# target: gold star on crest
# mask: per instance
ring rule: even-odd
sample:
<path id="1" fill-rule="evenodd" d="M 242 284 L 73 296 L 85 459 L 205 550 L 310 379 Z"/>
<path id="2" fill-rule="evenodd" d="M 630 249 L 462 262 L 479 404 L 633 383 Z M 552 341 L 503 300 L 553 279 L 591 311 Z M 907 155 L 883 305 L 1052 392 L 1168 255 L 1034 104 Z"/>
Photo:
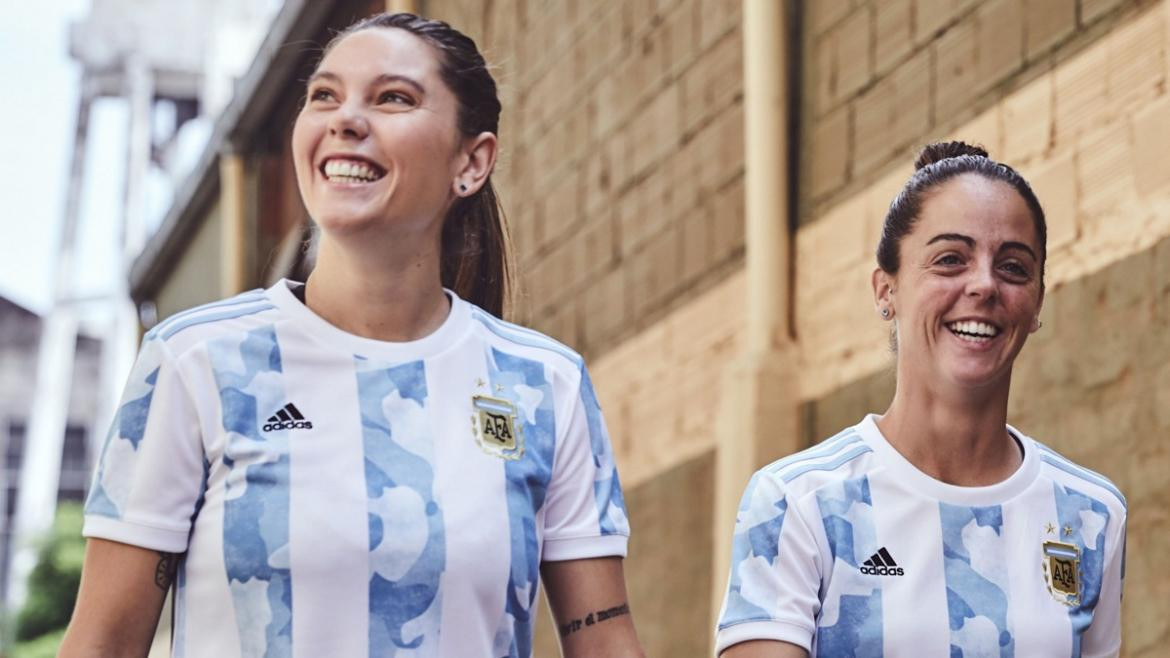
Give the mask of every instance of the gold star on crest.
<path id="1" fill-rule="evenodd" d="M 1047 534 L 1053 534 L 1055 531 L 1055 525 L 1050 522 L 1045 525 L 1045 529 Z"/>
<path id="2" fill-rule="evenodd" d="M 478 388 L 482 388 L 486 386 L 486 385 L 485 381 L 481 378 L 477 378 L 476 381 L 476 387 Z"/>
<path id="3" fill-rule="evenodd" d="M 504 390 L 504 386 L 500 384 L 496 384 L 495 389 L 497 393 L 502 393 Z"/>
<path id="4" fill-rule="evenodd" d="M 1073 529 L 1070 525 L 1066 524 L 1063 529 L 1063 534 L 1067 537 L 1072 535 L 1073 533 Z"/>

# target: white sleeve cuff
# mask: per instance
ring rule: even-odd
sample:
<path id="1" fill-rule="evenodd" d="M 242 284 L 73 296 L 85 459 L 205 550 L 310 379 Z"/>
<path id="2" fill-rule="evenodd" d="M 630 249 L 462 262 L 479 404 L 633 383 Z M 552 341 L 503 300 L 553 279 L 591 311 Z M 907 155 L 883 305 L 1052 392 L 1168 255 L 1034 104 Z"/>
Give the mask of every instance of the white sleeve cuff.
<path id="1" fill-rule="evenodd" d="M 86 537 L 100 538 L 149 549 L 171 553 L 182 553 L 187 551 L 189 540 L 189 529 L 170 529 L 97 515 L 85 515 L 82 535 Z"/>
<path id="2" fill-rule="evenodd" d="M 612 534 L 610 535 L 558 539 L 545 537 L 543 541 L 542 561 L 559 561 L 614 556 L 625 557 L 627 553 L 628 535 Z"/>
<path id="3" fill-rule="evenodd" d="M 719 628 L 716 634 L 715 649 L 716 656 L 728 648 L 736 644 L 753 640 L 771 640 L 787 642 L 802 647 L 807 651 L 811 651 L 811 643 L 812 631 L 802 626 L 779 620 L 764 620 L 740 622 Z"/>

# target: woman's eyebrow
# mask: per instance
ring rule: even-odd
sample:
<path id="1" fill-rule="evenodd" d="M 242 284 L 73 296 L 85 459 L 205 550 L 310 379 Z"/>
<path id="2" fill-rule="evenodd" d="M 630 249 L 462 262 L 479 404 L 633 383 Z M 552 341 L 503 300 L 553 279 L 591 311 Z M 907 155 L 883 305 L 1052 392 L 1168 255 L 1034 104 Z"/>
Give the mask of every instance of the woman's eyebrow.
<path id="1" fill-rule="evenodd" d="M 1031 256 L 1033 260 L 1038 260 L 1038 259 L 1033 249 L 1027 245 L 1020 242 L 1010 241 L 1002 244 L 999 251 L 1014 250 L 1021 250 L 1026 252 Z"/>
<path id="2" fill-rule="evenodd" d="M 928 241 L 927 244 L 928 245 L 941 241 L 958 241 L 966 244 L 969 248 L 973 248 L 975 245 L 975 240 L 968 236 L 955 233 L 943 233 L 935 236 Z"/>
<path id="3" fill-rule="evenodd" d="M 426 90 L 420 82 L 408 76 L 399 74 L 381 74 L 374 79 L 371 84 L 373 86 L 396 82 L 400 82 L 412 87 L 419 93 L 425 95 Z M 308 85 L 319 79 L 324 79 L 339 85 L 341 81 L 339 76 L 327 70 L 319 70 L 312 75 L 308 80 Z"/>
<path id="4" fill-rule="evenodd" d="M 425 95 L 426 90 L 422 84 L 413 78 L 405 75 L 397 74 L 381 74 L 374 79 L 372 86 L 396 82 L 400 82 L 412 87 L 419 93 Z"/>

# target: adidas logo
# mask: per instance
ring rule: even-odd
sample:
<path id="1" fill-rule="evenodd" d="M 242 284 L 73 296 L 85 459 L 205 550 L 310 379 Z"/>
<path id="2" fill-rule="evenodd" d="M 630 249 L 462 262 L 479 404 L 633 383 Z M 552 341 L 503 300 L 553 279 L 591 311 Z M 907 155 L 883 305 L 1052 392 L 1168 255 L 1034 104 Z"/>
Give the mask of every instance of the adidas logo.
<path id="1" fill-rule="evenodd" d="M 885 547 L 881 547 L 879 551 L 866 560 L 860 568 L 861 573 L 869 575 L 888 576 L 904 576 L 903 568 L 899 567 Z"/>
<path id="2" fill-rule="evenodd" d="M 266 424 L 261 428 L 265 432 L 277 430 L 298 429 L 312 429 L 312 423 L 304 418 L 300 411 L 292 403 L 288 403 L 274 414 L 268 418 Z"/>

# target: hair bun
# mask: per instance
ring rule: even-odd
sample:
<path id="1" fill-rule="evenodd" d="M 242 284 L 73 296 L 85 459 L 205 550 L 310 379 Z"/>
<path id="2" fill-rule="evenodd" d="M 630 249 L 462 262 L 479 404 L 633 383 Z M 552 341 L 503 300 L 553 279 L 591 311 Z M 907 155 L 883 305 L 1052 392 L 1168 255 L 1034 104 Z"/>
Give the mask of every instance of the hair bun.
<path id="1" fill-rule="evenodd" d="M 926 166 L 945 159 L 963 156 L 976 156 L 985 158 L 989 157 L 988 152 L 981 146 L 968 144 L 961 141 L 951 141 L 949 142 L 938 142 L 926 145 L 920 152 L 914 163 L 915 170 L 919 170 Z"/>

